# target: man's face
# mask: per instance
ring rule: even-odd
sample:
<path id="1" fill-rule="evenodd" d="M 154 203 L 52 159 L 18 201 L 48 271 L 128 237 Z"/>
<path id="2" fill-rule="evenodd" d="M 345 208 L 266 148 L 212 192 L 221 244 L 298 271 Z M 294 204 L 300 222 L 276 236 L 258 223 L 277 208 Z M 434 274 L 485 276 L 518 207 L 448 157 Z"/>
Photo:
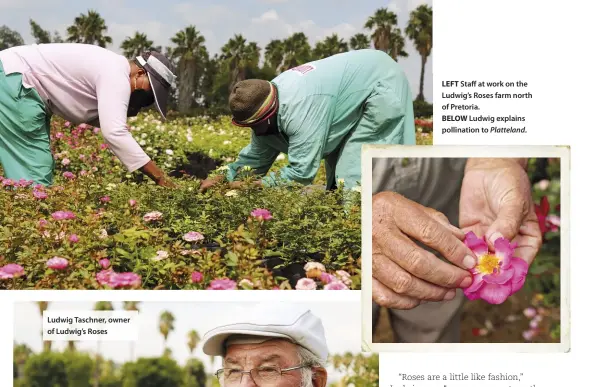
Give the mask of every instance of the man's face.
<path id="1" fill-rule="evenodd" d="M 128 107 L 127 117 L 136 116 L 142 108 L 150 106 L 154 103 L 154 97 L 150 85 L 149 79 L 146 73 L 140 68 L 137 73 L 131 75 L 131 86 L 132 90 Z"/>
<path id="2" fill-rule="evenodd" d="M 280 369 L 295 367 L 300 365 L 296 345 L 284 340 L 272 340 L 257 344 L 243 344 L 231 345 L 228 349 L 223 364 L 224 368 L 229 368 L 247 371 L 255 368 L 264 367 L 276 367 Z M 266 384 L 258 387 L 301 387 L 301 374 L 300 369 L 284 372 L 275 384 Z M 248 374 L 244 374 L 240 383 L 233 385 L 236 386 L 247 387 L 258 386 Z"/>

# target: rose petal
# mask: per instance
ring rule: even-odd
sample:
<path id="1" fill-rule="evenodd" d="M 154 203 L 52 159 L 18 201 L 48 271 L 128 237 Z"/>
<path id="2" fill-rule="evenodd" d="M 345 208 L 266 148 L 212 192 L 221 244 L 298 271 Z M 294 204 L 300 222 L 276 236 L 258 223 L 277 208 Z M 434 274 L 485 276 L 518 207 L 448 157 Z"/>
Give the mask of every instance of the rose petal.
<path id="1" fill-rule="evenodd" d="M 482 238 L 478 238 L 473 232 L 468 232 L 465 237 L 465 244 L 477 255 L 482 255 L 488 253 L 488 246 L 486 242 Z"/>
<path id="2" fill-rule="evenodd" d="M 515 293 L 523 287 L 528 270 L 528 266 L 527 262 L 519 258 L 513 257 L 511 260 L 511 267 L 514 271 L 514 274 L 510 282 L 512 287 L 512 292 L 511 294 Z"/>
<path id="3" fill-rule="evenodd" d="M 506 284 L 493 284 L 487 283 L 478 291 L 479 297 L 491 304 L 501 304 L 511 295 L 512 291 L 510 282 Z"/>
<path id="4" fill-rule="evenodd" d="M 499 273 L 484 275 L 483 279 L 486 283 L 493 284 L 503 284 L 507 282 L 513 277 L 514 273 L 514 269 L 510 269 L 508 270 L 502 270 L 501 269 Z"/>
<path id="5" fill-rule="evenodd" d="M 478 291 L 481 286 L 482 286 L 484 282 L 483 281 L 484 275 L 480 274 L 477 274 L 472 276 L 473 281 L 471 285 L 466 288 L 465 289 L 465 290 L 470 292 L 474 292 Z"/>
<path id="6" fill-rule="evenodd" d="M 494 242 L 495 254 L 501 261 L 501 268 L 507 270 L 510 265 L 510 261 L 512 257 L 514 252 L 514 248 L 509 241 L 504 238 L 499 238 Z"/>

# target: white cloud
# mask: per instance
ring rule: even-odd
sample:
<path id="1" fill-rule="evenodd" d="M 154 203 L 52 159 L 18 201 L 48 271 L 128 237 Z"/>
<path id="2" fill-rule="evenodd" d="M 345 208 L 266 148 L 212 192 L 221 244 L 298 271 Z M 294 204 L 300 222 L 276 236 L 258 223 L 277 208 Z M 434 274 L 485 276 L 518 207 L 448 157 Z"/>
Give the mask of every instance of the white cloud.
<path id="1" fill-rule="evenodd" d="M 279 20 L 279 16 L 275 10 L 269 10 L 257 18 L 252 18 L 252 22 L 255 23 L 260 23 L 274 21 Z"/>

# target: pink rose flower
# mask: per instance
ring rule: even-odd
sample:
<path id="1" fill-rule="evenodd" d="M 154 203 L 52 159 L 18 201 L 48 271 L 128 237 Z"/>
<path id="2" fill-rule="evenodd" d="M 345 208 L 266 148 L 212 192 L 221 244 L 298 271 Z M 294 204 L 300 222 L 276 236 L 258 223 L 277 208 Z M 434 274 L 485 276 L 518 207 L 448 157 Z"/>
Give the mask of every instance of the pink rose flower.
<path id="1" fill-rule="evenodd" d="M 126 272 L 122 273 L 118 273 L 114 276 L 112 276 L 111 281 L 109 285 L 114 288 L 124 288 L 122 287 L 131 288 L 136 288 L 140 287 L 141 283 L 141 278 L 138 274 L 131 272 Z"/>
<path id="2" fill-rule="evenodd" d="M 98 127 L 94 127 L 93 132 L 94 134 L 98 134 L 100 132 L 100 128 Z"/>
<path id="3" fill-rule="evenodd" d="M 103 142 L 100 146 L 101 151 L 102 150 L 104 150 L 108 149 L 108 145 L 104 143 Z"/>
<path id="4" fill-rule="evenodd" d="M 55 257 L 51 258 L 46 262 L 46 266 L 54 270 L 62 270 L 68 267 L 69 263 L 69 261 L 65 258 L 55 256 Z"/>
<path id="5" fill-rule="evenodd" d="M 47 198 L 48 196 L 47 192 L 41 191 L 35 189 L 34 188 L 33 193 L 34 198 L 35 198 L 39 200 L 43 200 Z"/>
<path id="6" fill-rule="evenodd" d="M 129 206 L 131 207 L 135 207 L 137 203 L 136 200 L 132 199 L 131 198 L 128 202 Z"/>
<path id="7" fill-rule="evenodd" d="M 81 170 L 79 173 L 80 176 L 83 177 L 87 175 L 89 173 L 85 170 Z"/>
<path id="8" fill-rule="evenodd" d="M 10 186 L 14 186 L 15 184 L 15 182 L 11 179 L 3 179 L 2 182 L 2 186 L 5 187 Z"/>
<path id="9" fill-rule="evenodd" d="M 527 307 L 529 308 L 524 309 L 523 314 L 528 318 L 532 318 L 536 316 L 537 314 L 537 313 L 536 309 L 532 307 Z"/>
<path id="10" fill-rule="evenodd" d="M 112 279 L 116 274 L 113 270 L 109 269 L 105 270 L 103 270 L 100 272 L 96 274 L 96 279 L 100 285 L 110 285 L 112 281 Z"/>
<path id="11" fill-rule="evenodd" d="M 22 187 L 23 188 L 27 187 L 33 184 L 33 182 L 32 180 L 20 179 L 18 182 L 18 186 Z"/>
<path id="12" fill-rule="evenodd" d="M 61 162 L 62 165 L 66 166 L 70 164 L 70 160 L 68 158 L 64 158 Z"/>
<path id="13" fill-rule="evenodd" d="M 337 281 L 337 278 L 330 274 L 325 272 L 324 272 L 320 274 L 320 279 L 322 283 L 327 284 Z"/>
<path id="14" fill-rule="evenodd" d="M 537 336 L 539 332 L 538 331 L 534 329 L 529 329 L 531 330 L 524 331 L 522 335 L 525 340 L 527 341 L 531 341 Z"/>
<path id="15" fill-rule="evenodd" d="M 272 219 L 272 216 L 269 210 L 265 209 L 261 209 L 257 208 L 258 209 L 255 209 L 251 212 L 251 216 L 257 219 L 264 220 L 268 220 Z"/>
<path id="16" fill-rule="evenodd" d="M 69 237 L 69 242 L 74 243 L 78 243 L 80 240 L 77 234 L 71 234 Z"/>
<path id="17" fill-rule="evenodd" d="M 105 258 L 99 260 L 99 265 L 104 269 L 108 269 L 110 267 L 111 263 L 109 259 Z"/>
<path id="18" fill-rule="evenodd" d="M 21 265 L 13 263 L 10 263 L 0 267 L 0 279 L 10 279 L 19 277 L 23 275 L 24 275 L 24 269 Z"/>
<path id="19" fill-rule="evenodd" d="M 471 300 L 475 300 L 480 298 L 491 304 L 501 304 L 511 295 L 518 291 L 523 287 L 528 269 L 528 263 L 519 258 L 513 257 L 514 249 L 517 245 L 512 244 L 504 238 L 500 238 L 495 241 L 495 253 L 488 252 L 488 245 L 484 237 L 480 239 L 472 232 L 468 232 L 465 238 L 465 244 L 474 252 L 478 259 L 478 263 L 474 268 L 470 270 L 473 276 L 473 281 L 471 285 L 464 290 L 464 294 Z"/>
<path id="20" fill-rule="evenodd" d="M 70 121 L 67 121 L 64 123 L 64 127 L 68 127 L 72 124 L 71 123 Z"/>
<path id="21" fill-rule="evenodd" d="M 344 283 L 339 281 L 334 281 L 336 282 L 332 282 L 324 286 L 324 290 L 349 290 L 349 289 Z"/>
<path id="22" fill-rule="evenodd" d="M 193 231 L 186 233 L 183 237 L 185 241 L 192 242 L 204 240 L 204 236 L 200 233 L 195 231 Z"/>
<path id="23" fill-rule="evenodd" d="M 72 172 L 66 171 L 68 172 L 64 172 L 63 175 L 64 178 L 71 180 L 75 178 L 75 176 Z"/>
<path id="24" fill-rule="evenodd" d="M 55 136 L 56 139 L 60 139 L 63 138 L 64 134 L 61 132 L 57 132 Z"/>
<path id="25" fill-rule="evenodd" d="M 216 279 L 211 281 L 209 287 L 206 289 L 211 290 L 235 290 L 237 285 L 235 281 L 225 278 L 221 279 Z"/>
<path id="26" fill-rule="evenodd" d="M 104 203 L 107 203 L 111 201 L 111 198 L 109 196 L 105 196 L 101 198 L 100 197 L 100 201 Z"/>
<path id="27" fill-rule="evenodd" d="M 298 281 L 295 288 L 297 290 L 315 290 L 317 289 L 317 285 L 315 281 L 309 278 L 302 278 L 298 280 Z"/>
<path id="28" fill-rule="evenodd" d="M 162 219 L 162 213 L 157 211 L 153 211 L 148 213 L 143 216 L 143 220 L 146 222 L 156 221 Z"/>
<path id="29" fill-rule="evenodd" d="M 202 281 L 203 279 L 203 275 L 201 272 L 195 271 L 191 274 L 191 279 L 193 283 L 198 283 Z"/>
<path id="30" fill-rule="evenodd" d="M 56 220 L 68 220 L 75 219 L 75 214 L 69 211 L 58 211 L 51 214 L 52 218 Z"/>
<path id="31" fill-rule="evenodd" d="M 340 280 L 342 282 L 347 286 L 351 286 L 352 282 L 350 274 L 343 270 L 337 270 L 335 273 L 335 274 Z"/>
<path id="32" fill-rule="evenodd" d="M 48 221 L 44 219 L 40 219 L 38 223 L 38 225 L 41 229 L 42 228 L 48 225 L 49 222 Z"/>

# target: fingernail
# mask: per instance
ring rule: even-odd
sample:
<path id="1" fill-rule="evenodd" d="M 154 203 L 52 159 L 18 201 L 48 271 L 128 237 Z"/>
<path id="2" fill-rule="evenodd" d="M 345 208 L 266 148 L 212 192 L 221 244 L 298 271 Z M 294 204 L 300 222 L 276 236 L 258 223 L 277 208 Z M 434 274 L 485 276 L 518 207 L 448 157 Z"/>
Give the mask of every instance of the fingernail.
<path id="1" fill-rule="evenodd" d="M 463 261 L 463 266 L 467 269 L 472 269 L 476 264 L 476 259 L 469 255 L 466 255 Z"/>
<path id="2" fill-rule="evenodd" d="M 491 241 L 492 245 L 496 243 L 494 242 L 500 238 L 503 238 L 503 235 L 501 233 L 497 232 L 494 232 L 490 238 L 490 243 Z"/>
<path id="3" fill-rule="evenodd" d="M 467 277 L 461 282 L 460 287 L 465 288 L 466 288 L 471 285 L 472 281 L 472 279 L 471 277 Z"/>
<path id="4" fill-rule="evenodd" d="M 443 298 L 443 300 L 448 301 L 448 300 L 452 300 L 455 296 L 456 295 L 456 291 L 453 289 L 448 291 Z"/>

